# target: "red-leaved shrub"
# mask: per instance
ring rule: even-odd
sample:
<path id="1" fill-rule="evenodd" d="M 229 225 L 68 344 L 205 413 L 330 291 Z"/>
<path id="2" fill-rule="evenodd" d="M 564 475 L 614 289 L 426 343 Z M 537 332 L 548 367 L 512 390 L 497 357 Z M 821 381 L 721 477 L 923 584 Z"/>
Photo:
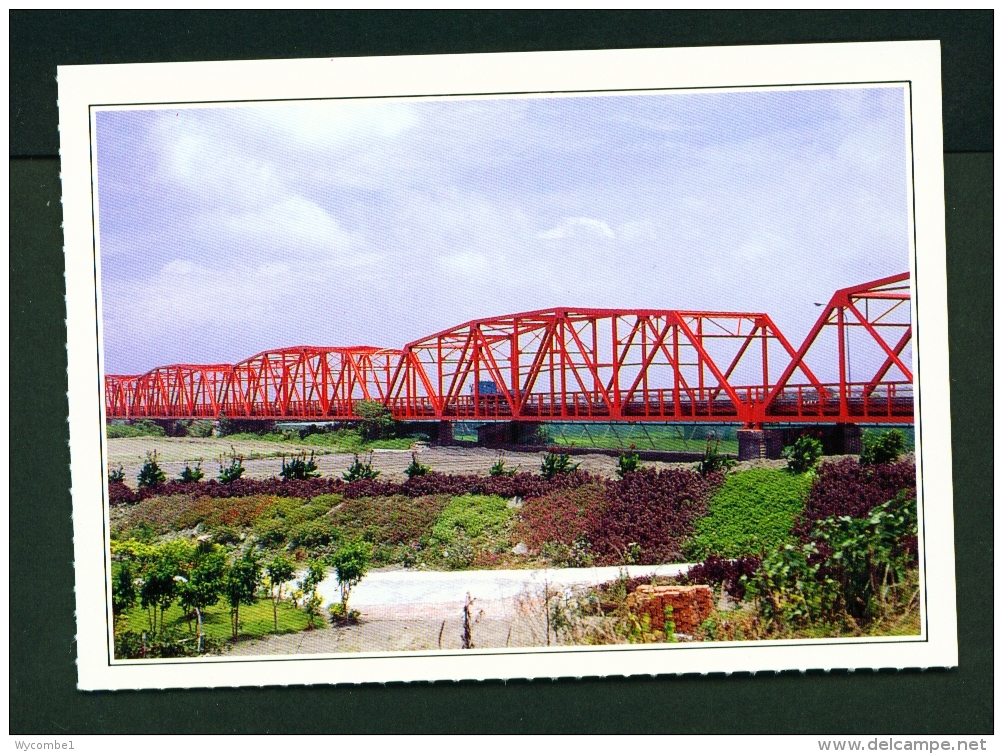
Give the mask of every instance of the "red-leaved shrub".
<path id="1" fill-rule="evenodd" d="M 746 584 L 742 580 L 742 576 L 751 577 L 759 567 L 761 562 L 760 558 L 753 556 L 749 556 L 733 559 L 725 559 L 712 554 L 705 561 L 694 566 L 680 579 L 684 583 L 723 586 L 730 596 L 738 600 L 744 599 Z"/>
<path id="2" fill-rule="evenodd" d="M 833 516 L 865 517 L 876 506 L 893 499 L 901 490 L 915 490 L 916 482 L 915 464 L 909 461 L 868 466 L 862 466 L 855 459 L 849 458 L 838 462 L 821 464 L 817 476 L 812 484 L 804 510 L 795 523 L 793 533 L 805 542 L 809 541 L 816 522 Z"/>
<path id="3" fill-rule="evenodd" d="M 702 476 L 693 471 L 678 469 L 662 470 L 644 469 L 629 475 L 619 482 L 607 481 L 605 499 L 602 508 L 588 512 L 586 527 L 587 537 L 599 565 L 617 565 L 629 560 L 642 564 L 677 562 L 682 559 L 681 544 L 692 532 L 694 520 L 706 513 L 710 495 L 723 479 L 721 474 Z"/>

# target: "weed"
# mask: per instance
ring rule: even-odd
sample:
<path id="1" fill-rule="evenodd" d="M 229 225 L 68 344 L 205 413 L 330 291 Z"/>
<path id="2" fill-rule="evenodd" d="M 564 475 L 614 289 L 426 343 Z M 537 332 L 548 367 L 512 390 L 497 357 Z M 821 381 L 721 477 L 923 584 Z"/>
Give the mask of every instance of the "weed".
<path id="1" fill-rule="evenodd" d="M 515 475 L 518 471 L 518 467 L 514 469 L 507 469 L 505 463 L 503 453 L 500 453 L 495 463 L 489 468 L 489 475 L 492 477 L 510 477 Z"/>

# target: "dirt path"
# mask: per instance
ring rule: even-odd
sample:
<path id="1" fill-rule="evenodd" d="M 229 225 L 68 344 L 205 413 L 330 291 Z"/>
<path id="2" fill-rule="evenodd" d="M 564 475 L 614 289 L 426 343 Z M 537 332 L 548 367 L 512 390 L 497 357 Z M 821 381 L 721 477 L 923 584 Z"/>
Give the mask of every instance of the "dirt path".
<path id="1" fill-rule="evenodd" d="M 108 439 L 109 464 L 114 467 L 122 463 L 127 484 L 133 486 L 147 452 L 157 451 L 160 465 L 170 478 L 177 477 L 188 461 L 203 459 L 202 468 L 208 479 L 217 476 L 219 454 L 230 454 L 232 444 L 239 455 L 243 455 L 247 478 L 265 479 L 278 475 L 282 461 L 280 457 L 261 457 L 267 455 L 284 453 L 288 456 L 304 451 L 304 446 L 288 443 L 240 440 L 232 443 L 225 438 L 186 438 L 142 437 Z M 426 446 L 420 445 L 415 448 L 420 462 L 431 467 L 435 471 L 450 474 L 485 474 L 498 459 L 498 451 L 484 448 Z M 412 450 L 374 450 L 372 458 L 373 467 L 381 472 L 381 478 L 396 481 L 406 479 L 404 471 L 411 461 Z M 353 454 L 318 449 L 315 461 L 322 476 L 341 476 L 354 460 Z M 602 476 L 614 477 L 618 459 L 602 454 L 574 456 L 574 462 L 580 462 L 583 470 Z M 544 453 L 522 453 L 506 451 L 504 457 L 507 467 L 538 473 Z M 659 468 L 683 467 L 692 468 L 693 464 L 647 462 L 643 465 Z"/>

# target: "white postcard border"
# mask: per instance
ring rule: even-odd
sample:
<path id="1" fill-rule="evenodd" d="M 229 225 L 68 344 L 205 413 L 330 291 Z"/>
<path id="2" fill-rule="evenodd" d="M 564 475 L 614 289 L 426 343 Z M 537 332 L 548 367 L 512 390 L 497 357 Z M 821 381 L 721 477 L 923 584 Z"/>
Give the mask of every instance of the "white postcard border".
<path id="1" fill-rule="evenodd" d="M 109 689 L 590 676 L 856 668 L 947 667 L 957 665 L 942 145 L 939 42 L 892 42 L 875 43 L 287 60 L 59 67 L 58 71 L 61 169 L 66 269 L 68 384 L 77 608 L 78 686 L 82 689 Z M 906 82 L 911 105 L 914 243 L 913 293 L 917 384 L 917 468 L 921 510 L 925 632 L 922 637 L 505 650 L 405 654 L 211 658 L 111 663 L 108 654 L 106 552 L 105 480 L 102 435 L 104 425 L 98 324 L 99 299 L 91 172 L 91 107 L 100 106 L 363 97 L 387 97 L 626 90 L 881 83 Z"/>

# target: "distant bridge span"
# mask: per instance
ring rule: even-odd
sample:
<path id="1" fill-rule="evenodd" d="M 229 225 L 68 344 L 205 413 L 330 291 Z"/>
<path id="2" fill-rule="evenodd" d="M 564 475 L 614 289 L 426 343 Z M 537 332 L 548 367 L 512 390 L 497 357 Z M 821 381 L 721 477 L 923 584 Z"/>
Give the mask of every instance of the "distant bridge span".
<path id="1" fill-rule="evenodd" d="M 262 352 L 237 364 L 163 366 L 141 375 L 107 375 L 104 382 L 107 419 L 248 419 L 306 421 L 357 421 L 359 401 L 382 402 L 398 420 L 525 421 L 732 422 L 755 428 L 767 423 L 912 423 L 913 417 L 912 327 L 908 272 L 836 291 L 800 348 L 793 347 L 767 313 L 636 309 L 549 309 L 471 321 L 413 342 L 400 349 L 301 346 Z"/>

